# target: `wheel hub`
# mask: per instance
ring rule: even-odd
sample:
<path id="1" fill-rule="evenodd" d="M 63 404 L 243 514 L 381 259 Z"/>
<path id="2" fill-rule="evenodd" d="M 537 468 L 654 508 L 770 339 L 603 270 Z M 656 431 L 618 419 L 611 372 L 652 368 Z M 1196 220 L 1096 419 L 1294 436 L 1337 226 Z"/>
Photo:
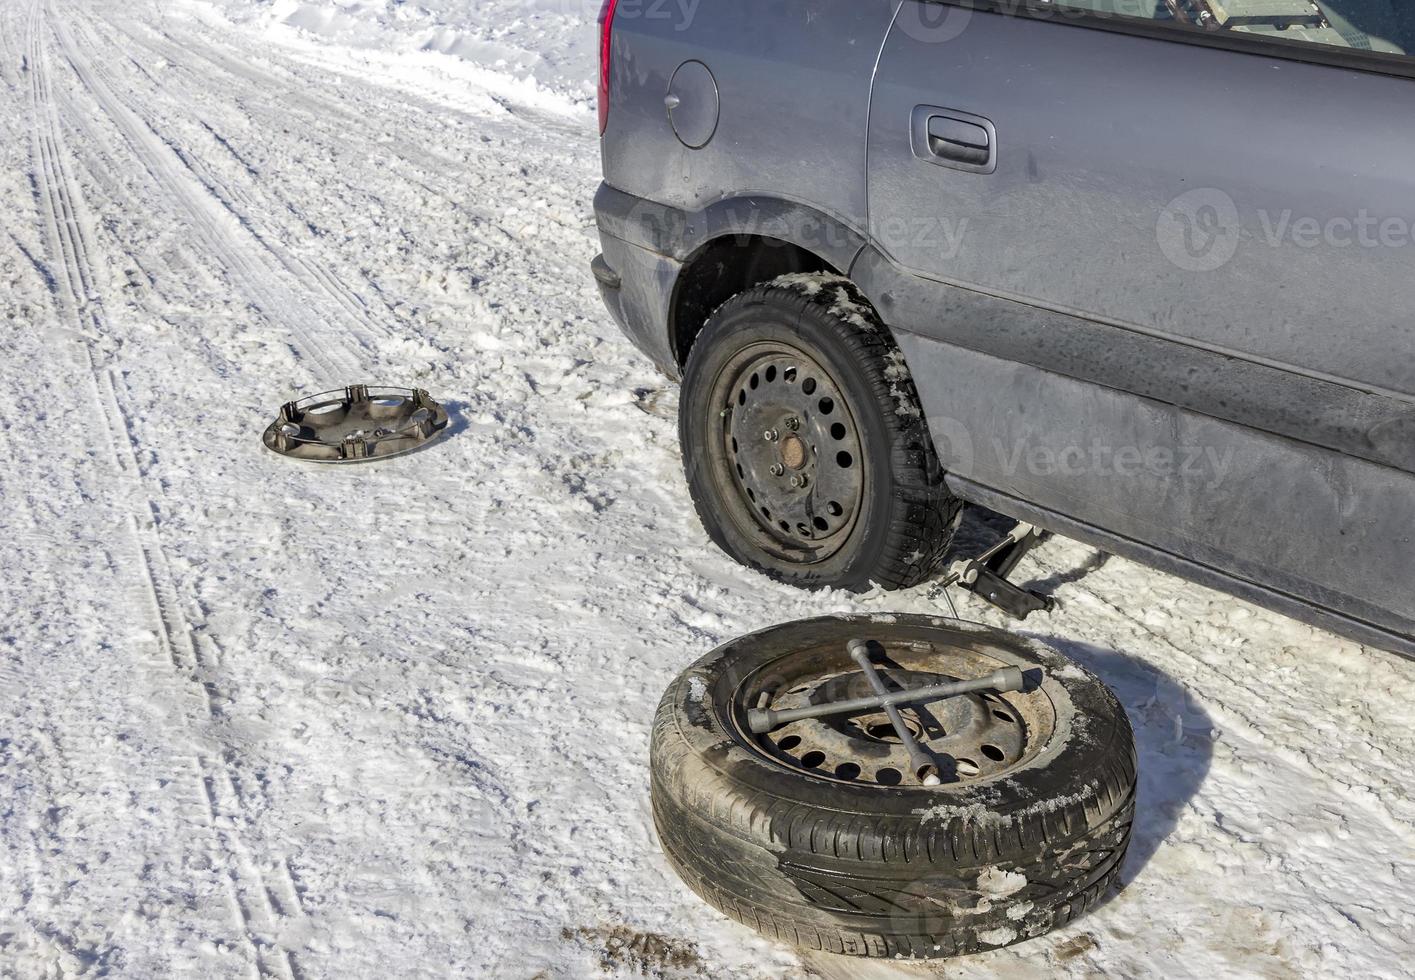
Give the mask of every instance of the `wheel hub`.
<path id="1" fill-rule="evenodd" d="M 1025 727 L 1016 713 L 996 694 L 974 694 L 899 708 L 905 724 L 924 750 L 937 760 L 943 783 L 958 782 L 998 774 L 1023 760 L 1027 743 Z M 895 785 L 907 779 L 911 761 L 883 710 L 874 713 L 797 721 L 758 738 L 773 755 L 790 766 L 841 779 Z M 780 696 L 768 706 L 775 710 L 803 707 L 872 693 L 863 675 L 857 671 L 830 675 Z M 892 690 L 940 684 L 959 679 L 942 673 L 885 669 Z"/>
<path id="2" fill-rule="evenodd" d="M 714 397 L 724 406 L 722 435 L 728 496 L 739 504 L 739 520 L 759 527 L 778 548 L 796 553 L 807 552 L 812 560 L 823 560 L 841 547 L 856 523 L 864 495 L 865 481 L 859 432 L 842 390 L 818 362 L 801 351 L 782 343 L 753 345 L 731 360 L 719 377 Z"/>
<path id="3" fill-rule="evenodd" d="M 1046 697 L 1036 691 L 1001 694 L 985 692 L 899 705 L 905 727 L 934 764 L 944 787 L 998 778 L 1027 763 L 1037 753 L 1054 726 L 1054 714 Z M 886 786 L 915 785 L 909 754 L 882 709 L 840 714 L 786 723 L 765 734 L 743 733 L 758 751 L 779 765 L 819 777 L 857 784 Z M 806 650 L 775 662 L 757 678 L 747 678 L 737 692 L 741 707 L 783 711 L 865 697 L 874 693 L 867 678 L 842 650 Z M 931 644 L 885 645 L 886 656 L 875 664 L 889 691 L 926 687 L 985 675 L 1008 664 L 981 650 L 935 648 Z"/>
<path id="4" fill-rule="evenodd" d="M 805 466 L 808 460 L 808 448 L 803 440 L 793 434 L 782 440 L 781 451 L 781 461 L 786 468 L 800 470 Z"/>

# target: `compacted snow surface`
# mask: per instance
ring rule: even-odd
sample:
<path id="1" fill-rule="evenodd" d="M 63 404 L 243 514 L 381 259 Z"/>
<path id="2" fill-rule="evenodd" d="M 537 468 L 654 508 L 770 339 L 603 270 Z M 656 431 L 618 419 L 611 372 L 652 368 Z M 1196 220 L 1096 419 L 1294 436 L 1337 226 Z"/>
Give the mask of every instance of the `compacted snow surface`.
<path id="1" fill-rule="evenodd" d="M 673 420 L 677 395 L 614 329 L 587 271 L 596 246 L 590 203 L 598 172 L 592 101 L 595 3 L 528 0 L 395 2 L 0 0 L 0 316 L 5 324 L 0 486 L 7 557 L 0 604 L 0 975 L 363 977 L 1137 976 L 1401 976 L 1415 957 L 1414 665 L 1060 538 L 1045 543 L 1019 572 L 1060 597 L 1062 610 L 1025 624 L 1107 679 L 1125 703 L 1137 732 L 1142 778 L 1137 832 L 1120 891 L 1096 912 L 1044 939 L 945 965 L 869 964 L 796 954 L 724 919 L 679 885 L 658 851 L 649 814 L 646 741 L 655 704 L 674 674 L 722 640 L 775 622 L 833 611 L 942 611 L 936 587 L 892 595 L 800 594 L 737 567 L 707 543 L 684 495 Z M 300 465 L 264 452 L 258 435 L 284 400 L 359 380 L 426 386 L 452 409 L 454 429 L 440 445 L 398 460 L 349 468 Z M 987 606 L 961 598 L 964 617 L 1003 623 Z"/>

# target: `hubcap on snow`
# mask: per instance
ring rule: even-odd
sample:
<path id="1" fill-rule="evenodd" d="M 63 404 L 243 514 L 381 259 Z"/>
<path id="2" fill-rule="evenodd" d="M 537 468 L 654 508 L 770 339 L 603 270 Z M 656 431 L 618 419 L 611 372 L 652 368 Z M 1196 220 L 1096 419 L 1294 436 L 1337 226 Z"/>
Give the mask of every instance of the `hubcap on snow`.
<path id="1" fill-rule="evenodd" d="M 725 474 L 725 496 L 739 504 L 739 517 L 763 530 L 778 547 L 820 562 L 836 552 L 845 543 L 859 516 L 865 481 L 859 433 L 852 411 L 838 385 L 814 359 L 786 344 L 770 343 L 750 346 L 731 360 L 719 376 L 713 402 L 722 406 L 722 437 L 729 473 Z"/>
<path id="2" fill-rule="evenodd" d="M 267 428 L 262 439 L 267 448 L 283 455 L 320 462 L 349 463 L 397 456 L 420 448 L 448 427 L 448 414 L 425 390 L 359 384 L 289 402 L 282 406 L 279 417 Z"/>
<path id="3" fill-rule="evenodd" d="M 1045 742 L 1055 724 L 1055 711 L 1044 694 L 1034 691 L 1003 694 L 977 693 L 899 706 L 905 726 L 934 765 L 943 786 L 998 778 L 1027 763 Z M 883 709 L 860 713 L 802 720 L 783 725 L 765 734 L 751 734 L 743 724 L 742 733 L 762 754 L 779 765 L 837 781 L 885 786 L 914 785 L 910 757 Z M 872 695 L 868 679 L 844 650 L 814 650 L 788 656 L 743 681 L 734 698 L 741 717 L 751 708 L 781 711 Z M 988 674 L 1009 664 L 979 651 L 915 642 L 896 644 L 885 642 L 884 655 L 873 660 L 890 691 L 938 685 Z"/>

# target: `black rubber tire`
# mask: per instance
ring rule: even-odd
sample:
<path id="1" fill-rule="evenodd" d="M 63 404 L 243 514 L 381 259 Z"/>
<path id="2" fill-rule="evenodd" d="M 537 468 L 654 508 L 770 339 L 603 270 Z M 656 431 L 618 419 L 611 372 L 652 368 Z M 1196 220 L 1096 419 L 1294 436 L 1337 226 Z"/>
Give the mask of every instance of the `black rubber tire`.
<path id="1" fill-rule="evenodd" d="M 1100 680 L 1037 641 L 992 628 L 929 617 L 899 616 L 887 627 L 867 617 L 830 617 L 775 627 L 722 645 L 684 672 L 666 692 L 655 717 L 651 756 L 653 814 L 664 853 L 688 886 L 719 911 L 771 938 L 801 947 L 869 957 L 941 957 L 992 949 L 1039 936 L 1076 918 L 1101 900 L 1116 881 L 1129 843 L 1135 804 L 1136 762 L 1132 730 L 1123 708 Z M 1041 666 L 1046 678 L 1040 690 L 1070 715 L 1033 760 L 999 778 L 932 788 L 838 782 L 785 766 L 754 749 L 732 696 L 742 679 L 790 653 L 888 629 L 894 638 L 983 645 L 988 654 L 1024 667 Z"/>
<path id="2" fill-rule="evenodd" d="M 734 296 L 713 313 L 691 349 L 684 373 L 679 418 L 680 439 L 689 491 L 710 539 L 740 563 L 804 588 L 834 587 L 866 592 L 874 583 L 887 589 L 907 588 L 926 579 L 939 567 L 957 525 L 963 503 L 948 491 L 909 371 L 895 342 L 853 283 L 837 274 L 790 274 Z M 750 345 L 764 341 L 792 344 L 824 367 L 845 396 L 858 425 L 867 487 L 858 520 L 841 549 L 823 561 L 793 561 L 763 546 L 762 532 L 751 527 L 750 504 L 739 494 L 725 493 L 713 475 L 712 439 L 720 439 L 722 405 L 710 404 L 715 381 L 733 357 Z"/>

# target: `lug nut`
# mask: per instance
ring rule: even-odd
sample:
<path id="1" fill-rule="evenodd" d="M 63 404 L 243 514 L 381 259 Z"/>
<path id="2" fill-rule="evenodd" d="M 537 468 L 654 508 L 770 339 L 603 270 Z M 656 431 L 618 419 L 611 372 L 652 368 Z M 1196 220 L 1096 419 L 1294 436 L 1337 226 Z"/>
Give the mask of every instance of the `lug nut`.
<path id="1" fill-rule="evenodd" d="M 785 421 L 785 425 L 789 430 L 794 431 L 799 430 L 801 424 L 799 418 L 791 417 Z"/>
<path id="2" fill-rule="evenodd" d="M 794 475 L 790 479 L 790 485 L 794 488 L 804 488 L 808 482 L 806 476 Z"/>
<path id="3" fill-rule="evenodd" d="M 774 476 L 779 476 L 783 474 L 784 470 L 784 466 L 779 463 L 771 464 L 770 473 Z"/>
<path id="4" fill-rule="evenodd" d="M 763 433 L 763 437 L 766 441 L 771 442 L 777 441 L 779 434 L 776 429 L 768 429 Z"/>

